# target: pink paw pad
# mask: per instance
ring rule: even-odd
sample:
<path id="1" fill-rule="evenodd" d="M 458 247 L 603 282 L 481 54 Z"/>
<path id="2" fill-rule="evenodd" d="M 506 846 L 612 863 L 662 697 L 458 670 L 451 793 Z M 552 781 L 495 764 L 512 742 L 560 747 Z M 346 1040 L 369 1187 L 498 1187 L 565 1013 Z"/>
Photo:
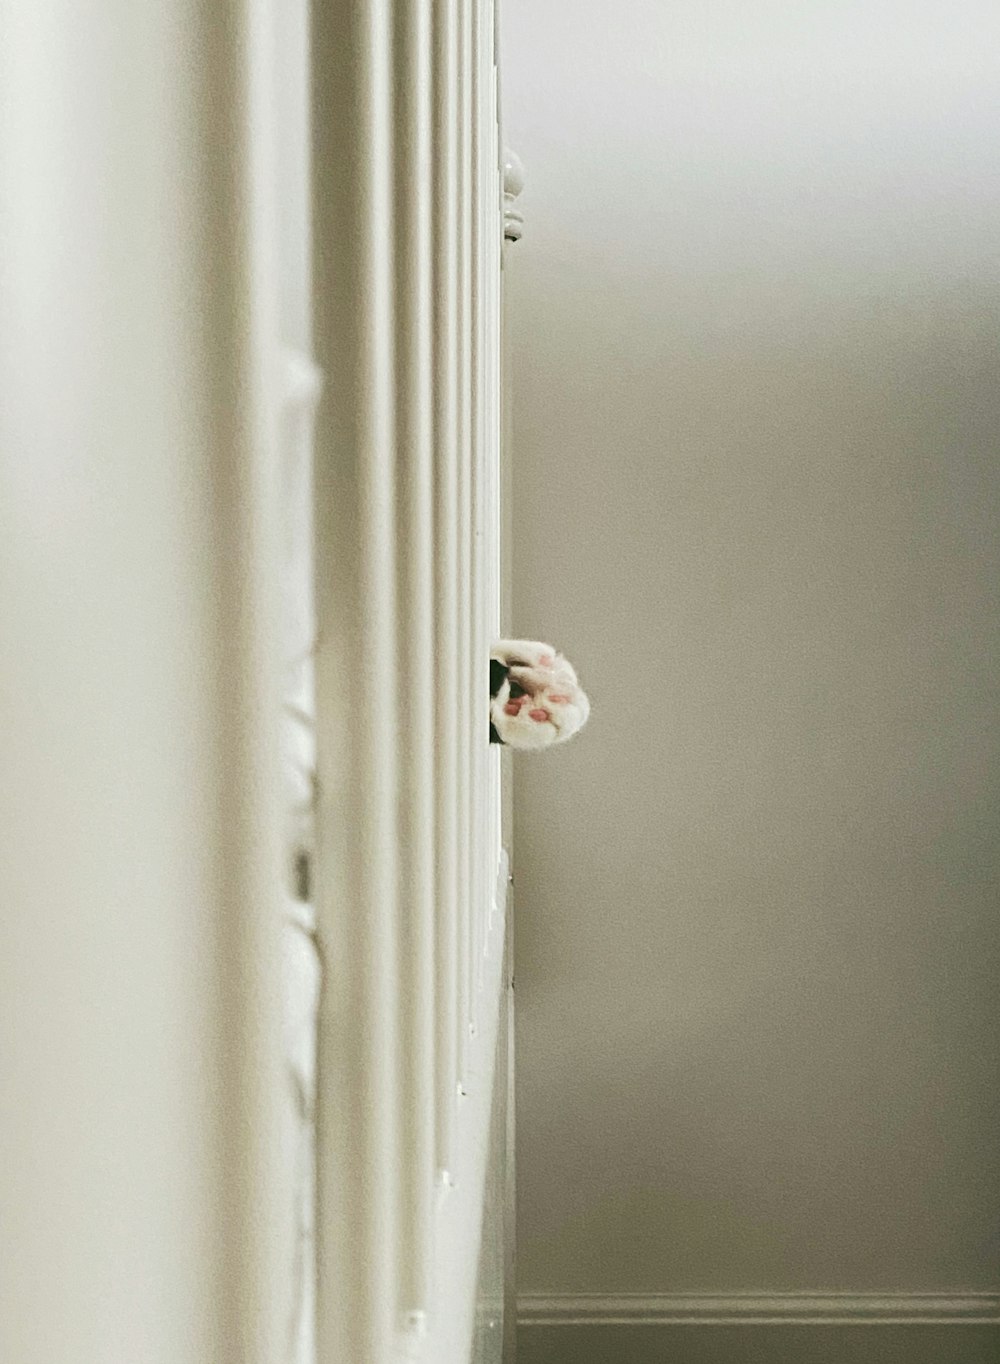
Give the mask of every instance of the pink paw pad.
<path id="1" fill-rule="evenodd" d="M 569 704 L 570 700 L 570 696 L 564 695 L 550 694 L 548 698 L 551 703 L 556 704 Z"/>
<path id="2" fill-rule="evenodd" d="M 540 722 L 546 721 L 550 719 L 550 715 L 548 711 L 540 708 L 538 709 L 533 709 L 529 711 L 530 718 L 535 721 Z"/>
<path id="3" fill-rule="evenodd" d="M 550 668 L 554 666 L 554 656 L 549 654 L 544 654 L 539 657 L 537 665 L 545 668 Z"/>
<path id="4" fill-rule="evenodd" d="M 509 700 L 504 706 L 504 711 L 506 714 L 514 716 L 518 715 L 521 708 L 522 702 L 518 700 Z"/>

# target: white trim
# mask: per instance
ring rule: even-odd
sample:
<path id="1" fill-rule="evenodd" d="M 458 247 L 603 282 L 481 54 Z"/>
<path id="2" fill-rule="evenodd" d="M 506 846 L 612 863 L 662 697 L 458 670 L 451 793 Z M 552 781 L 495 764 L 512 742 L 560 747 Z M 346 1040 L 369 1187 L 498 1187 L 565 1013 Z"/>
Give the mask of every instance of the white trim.
<path id="1" fill-rule="evenodd" d="M 518 1302 L 518 1324 L 523 1327 L 559 1326 L 684 1325 L 728 1326 L 739 1325 L 938 1325 L 947 1324 L 1000 1325 L 1000 1292 L 877 1294 L 816 1292 L 812 1293 L 739 1294 L 579 1295 L 520 1295 Z"/>
<path id="2" fill-rule="evenodd" d="M 493 921 L 485 936 L 483 985 L 477 992 L 481 1022 L 470 1039 L 462 1097 L 458 1106 L 455 1168 L 441 1182 L 436 1217 L 435 1310 L 427 1316 L 425 1338 L 408 1351 L 404 1339 L 398 1340 L 398 1358 L 412 1357 L 433 1364 L 452 1364 L 469 1359 L 473 1340 L 476 1294 L 495 1069 L 499 1008 L 509 886 L 508 857 L 505 849 L 501 854 L 496 883 Z"/>
<path id="3" fill-rule="evenodd" d="M 500 855 L 499 753 L 489 745 L 485 660 L 498 631 L 499 516 L 492 494 L 499 478 L 499 304 L 502 230 L 493 67 L 493 0 L 399 0 L 393 6 L 365 3 L 312 7 L 315 347 L 326 381 L 316 420 L 316 944 L 324 966 L 317 1025 L 316 1136 L 317 1356 L 360 1364 L 467 1364 L 470 1355 L 501 988 L 505 909 L 491 878 L 506 892 L 507 872 Z M 455 681 L 454 695 L 405 686 L 401 663 L 418 678 L 438 670 Z"/>

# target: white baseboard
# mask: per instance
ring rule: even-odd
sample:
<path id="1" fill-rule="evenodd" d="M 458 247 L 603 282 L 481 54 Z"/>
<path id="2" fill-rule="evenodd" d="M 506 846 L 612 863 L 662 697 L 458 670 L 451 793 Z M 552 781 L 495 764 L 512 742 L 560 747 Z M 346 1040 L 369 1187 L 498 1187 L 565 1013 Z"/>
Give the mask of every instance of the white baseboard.
<path id="1" fill-rule="evenodd" d="M 971 1292 L 958 1294 L 886 1294 L 826 1293 L 643 1295 L 551 1295 L 523 1294 L 518 1297 L 518 1323 L 520 1327 L 585 1326 L 660 1326 L 664 1325 L 745 1326 L 805 1325 L 832 1326 L 1000 1325 L 1000 1293 Z"/>

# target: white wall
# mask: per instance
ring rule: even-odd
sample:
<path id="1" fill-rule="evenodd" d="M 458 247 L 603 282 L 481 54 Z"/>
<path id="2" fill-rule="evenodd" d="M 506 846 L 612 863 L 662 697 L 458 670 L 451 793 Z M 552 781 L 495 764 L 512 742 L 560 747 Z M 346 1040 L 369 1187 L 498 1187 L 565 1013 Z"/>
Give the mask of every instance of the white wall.
<path id="1" fill-rule="evenodd" d="M 998 1260 L 998 814 L 997 714 L 1000 387 L 998 383 L 1000 7 L 986 1 L 629 0 L 626 4 L 505 0 L 505 132 L 527 164 L 526 231 L 511 276 L 515 362 L 515 632 L 555 640 L 577 664 L 595 705 L 590 729 L 566 749 L 516 765 L 519 1054 L 519 1274 L 523 1293 L 991 1289 Z"/>

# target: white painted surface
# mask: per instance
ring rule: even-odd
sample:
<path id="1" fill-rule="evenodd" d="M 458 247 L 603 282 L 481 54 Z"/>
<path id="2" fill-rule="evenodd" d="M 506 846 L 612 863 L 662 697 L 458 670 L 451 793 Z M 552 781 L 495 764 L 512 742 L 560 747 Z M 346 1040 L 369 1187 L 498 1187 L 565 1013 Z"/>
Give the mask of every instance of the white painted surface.
<path id="1" fill-rule="evenodd" d="M 526 1295 L 995 1291 L 997 1256 L 998 999 L 997 678 L 1000 567 L 997 212 L 1000 13 L 992 3 L 661 3 L 546 5 L 507 0 L 504 108 L 508 135 L 531 169 L 523 205 L 531 227 L 511 275 L 515 349 L 515 629 L 553 638 L 578 665 L 595 707 L 586 737 L 545 762 L 520 764 L 516 778 L 520 1283 Z"/>
<path id="2" fill-rule="evenodd" d="M 272 1364 L 282 1356 L 290 1307 L 291 1232 L 281 1105 L 279 905 L 282 893 L 275 631 L 274 269 L 268 208 L 268 46 L 260 7 L 169 0 L 156 4 L 1 4 L 0 233 L 0 586 L 2 802 L 0 872 L 0 1358 L 18 1364 Z"/>
<path id="3" fill-rule="evenodd" d="M 502 220 L 493 12 L 490 0 L 407 0 L 394 6 L 332 6 L 314 15 L 314 204 L 316 349 L 326 380 L 317 423 L 317 938 L 323 970 L 317 1053 L 317 1346 L 320 1359 L 468 1364 L 474 1347 L 477 1281 L 494 1079 L 508 878 L 500 834 L 500 759 L 488 743 L 487 653 L 499 630 L 499 303 Z"/>

